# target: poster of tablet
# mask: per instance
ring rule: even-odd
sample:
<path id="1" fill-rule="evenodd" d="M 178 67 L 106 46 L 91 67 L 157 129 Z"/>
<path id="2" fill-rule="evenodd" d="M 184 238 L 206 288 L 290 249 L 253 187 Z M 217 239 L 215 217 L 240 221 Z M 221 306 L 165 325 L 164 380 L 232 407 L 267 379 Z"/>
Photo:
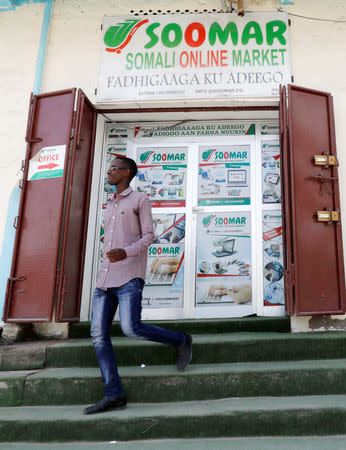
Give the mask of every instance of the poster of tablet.
<path id="1" fill-rule="evenodd" d="M 281 203 L 281 190 L 280 167 L 280 147 L 279 140 L 261 140 L 262 162 L 262 169 L 263 203 L 269 204 L 272 203 Z"/>
<path id="2" fill-rule="evenodd" d="M 264 306 L 283 305 L 284 303 L 284 278 L 283 257 L 282 234 L 282 214 L 280 210 L 276 211 L 263 211 L 263 250 L 264 284 Z"/>
<path id="3" fill-rule="evenodd" d="M 199 146 L 199 170 L 198 193 L 198 202 L 199 206 L 221 205 L 246 205 L 250 204 L 250 145 L 220 145 L 216 146 Z"/>
<path id="4" fill-rule="evenodd" d="M 237 212 L 228 213 L 224 212 L 215 214 L 201 213 L 197 215 L 197 239 L 196 290 L 196 302 L 199 307 L 218 305 L 235 306 L 238 315 L 251 313 L 252 309 L 251 280 L 251 263 L 250 212 Z"/>
<path id="5" fill-rule="evenodd" d="M 153 214 L 153 222 L 155 237 L 153 244 L 149 246 L 148 251 L 147 269 L 142 304 L 143 308 L 159 309 L 160 308 L 179 308 L 183 306 L 184 270 L 184 253 L 185 231 L 185 214 Z"/>
<path id="6" fill-rule="evenodd" d="M 153 207 L 185 207 L 186 192 L 187 147 L 139 147 L 137 150 L 137 162 L 138 170 L 136 180 L 136 189 L 147 194 Z"/>

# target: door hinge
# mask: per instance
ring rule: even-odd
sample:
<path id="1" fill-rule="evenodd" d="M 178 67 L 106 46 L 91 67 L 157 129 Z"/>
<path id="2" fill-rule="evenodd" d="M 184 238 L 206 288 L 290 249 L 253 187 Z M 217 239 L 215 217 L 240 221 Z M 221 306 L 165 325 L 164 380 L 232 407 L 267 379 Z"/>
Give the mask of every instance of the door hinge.
<path id="1" fill-rule="evenodd" d="M 20 216 L 15 216 L 13 223 L 13 227 L 16 229 L 18 228 L 18 224 L 19 222 Z"/>
<path id="2" fill-rule="evenodd" d="M 295 267 L 292 263 L 291 265 L 290 270 L 291 283 L 293 287 L 295 284 Z"/>
<path id="3" fill-rule="evenodd" d="M 60 269 L 57 269 L 56 282 L 55 290 L 58 291 L 60 278 Z"/>
<path id="4" fill-rule="evenodd" d="M 27 279 L 28 278 L 24 275 L 25 276 L 15 277 L 11 277 L 7 279 L 11 282 L 19 281 L 23 281 Z"/>
<path id="5" fill-rule="evenodd" d="M 73 111 L 72 127 L 72 129 L 75 129 L 76 125 L 76 111 Z"/>
<path id="6" fill-rule="evenodd" d="M 65 296 L 66 290 L 66 279 L 67 279 L 66 275 L 63 275 L 63 278 L 62 283 L 60 296 L 61 302 L 61 307 L 60 307 L 62 310 L 64 303 Z"/>
<path id="7" fill-rule="evenodd" d="M 42 138 L 28 138 L 27 137 L 26 142 L 31 143 L 38 143 L 42 141 Z"/>

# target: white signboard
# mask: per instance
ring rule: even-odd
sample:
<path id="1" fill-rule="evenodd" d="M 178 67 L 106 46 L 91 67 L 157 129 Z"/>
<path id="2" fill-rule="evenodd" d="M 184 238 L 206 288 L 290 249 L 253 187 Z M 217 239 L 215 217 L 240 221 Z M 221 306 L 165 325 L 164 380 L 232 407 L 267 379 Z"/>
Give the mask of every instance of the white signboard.
<path id="1" fill-rule="evenodd" d="M 258 97 L 279 96 L 279 84 L 287 84 L 290 80 L 288 19 L 286 13 L 255 13 L 247 14 L 243 17 L 228 13 L 216 14 L 146 16 L 138 17 L 104 17 L 103 26 L 99 78 L 97 96 L 97 102 L 158 100 L 169 99 L 191 99 L 233 97 Z"/>
<path id="2" fill-rule="evenodd" d="M 216 136 L 234 136 L 255 135 L 255 124 L 253 123 L 244 121 L 240 122 L 221 121 L 217 124 L 212 122 L 195 122 L 191 121 L 183 124 L 177 125 L 173 123 L 172 124 L 158 125 L 135 126 L 134 131 L 134 139 L 139 138 L 168 137 L 197 136 L 195 137 Z"/>
<path id="3" fill-rule="evenodd" d="M 30 161 L 29 163 L 28 180 L 32 180 L 48 178 L 55 178 L 63 176 L 66 150 L 66 145 L 57 145 L 59 146 L 46 147 L 42 148 Z"/>

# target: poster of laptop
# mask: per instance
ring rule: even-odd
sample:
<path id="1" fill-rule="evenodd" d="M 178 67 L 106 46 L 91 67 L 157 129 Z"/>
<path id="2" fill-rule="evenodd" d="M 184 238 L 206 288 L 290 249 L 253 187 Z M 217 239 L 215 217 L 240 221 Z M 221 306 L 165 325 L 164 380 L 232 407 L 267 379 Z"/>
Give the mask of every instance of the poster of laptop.
<path id="1" fill-rule="evenodd" d="M 152 207 L 185 207 L 186 191 L 187 147 L 156 147 L 137 147 L 137 162 L 138 170 L 136 178 L 136 190 L 147 194 L 151 202 Z"/>
<path id="2" fill-rule="evenodd" d="M 252 310 L 251 279 L 251 243 L 250 232 L 251 228 L 250 217 L 250 212 L 235 212 L 229 213 L 224 212 L 215 214 L 201 213 L 197 214 L 197 254 L 196 277 L 196 305 L 201 308 L 205 307 L 226 305 L 234 308 L 235 314 L 240 316 L 250 314 Z"/>
<path id="3" fill-rule="evenodd" d="M 148 251 L 147 269 L 142 304 L 143 308 L 151 309 L 170 308 L 178 308 L 183 306 L 184 268 L 185 232 L 185 214 L 179 213 L 175 214 L 153 214 L 153 224 L 155 236 L 153 244 L 149 246 Z"/>
<path id="4" fill-rule="evenodd" d="M 282 237 L 282 214 L 280 210 L 276 210 L 274 211 L 264 211 L 262 219 L 263 241 L 263 284 L 264 306 L 284 305 L 284 280 Z"/>
<path id="5" fill-rule="evenodd" d="M 246 205 L 250 204 L 250 161 L 251 145 L 216 145 L 214 146 L 199 146 L 199 170 L 198 193 L 198 206 L 224 205 Z"/>
<path id="6" fill-rule="evenodd" d="M 263 203 L 267 204 L 274 203 L 281 203 L 281 193 L 280 170 L 280 149 L 279 140 L 261 140 L 262 162 L 262 180 Z"/>

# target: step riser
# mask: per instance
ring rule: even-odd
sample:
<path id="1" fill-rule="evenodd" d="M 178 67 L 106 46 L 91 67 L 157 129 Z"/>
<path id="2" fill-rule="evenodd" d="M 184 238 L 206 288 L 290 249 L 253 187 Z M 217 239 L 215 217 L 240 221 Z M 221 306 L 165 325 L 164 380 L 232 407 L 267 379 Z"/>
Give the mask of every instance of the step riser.
<path id="1" fill-rule="evenodd" d="M 146 323 L 151 323 L 157 326 L 180 331 L 192 334 L 200 334 L 242 332 L 290 332 L 290 319 L 287 317 L 278 317 L 274 318 L 268 317 L 251 317 L 253 318 L 221 319 L 215 320 L 211 319 L 207 320 L 188 320 L 143 322 Z M 69 334 L 69 338 L 90 338 L 90 321 L 70 325 Z M 123 336 L 119 323 L 113 323 L 111 330 L 111 336 Z"/>
<path id="2" fill-rule="evenodd" d="M 346 369 L 340 370 L 315 369 L 317 370 L 252 372 L 244 372 L 235 374 L 222 374 L 175 376 L 146 376 L 143 371 L 143 378 L 126 376 L 122 378 L 126 394 L 129 401 L 139 403 L 170 402 L 227 398 L 232 397 L 283 396 L 314 395 L 327 395 L 346 394 Z M 3 380 L 0 389 L 0 406 L 43 405 L 62 405 L 96 403 L 104 396 L 103 384 L 100 378 L 91 377 L 87 378 L 50 378 L 19 380 Z"/>
<path id="3" fill-rule="evenodd" d="M 302 339 L 298 342 L 294 340 L 234 342 L 208 343 L 193 343 L 193 364 L 212 364 L 223 363 L 273 361 L 288 361 L 314 359 L 329 359 L 345 357 L 346 339 L 340 339 L 336 342 L 332 339 L 324 341 L 319 340 L 315 341 Z M 139 344 L 130 347 L 113 345 L 119 366 L 132 366 L 144 364 L 149 365 L 158 365 L 175 364 L 176 360 L 175 349 L 161 345 L 150 345 L 143 346 Z M 47 347 L 46 354 L 46 367 L 97 367 L 97 362 L 92 345 L 73 346 L 57 346 Z"/>
<path id="4" fill-rule="evenodd" d="M 220 412 L 220 414 L 209 414 L 205 411 L 198 415 L 171 417 L 130 418 L 121 421 L 121 412 L 113 412 L 119 415 L 119 420 L 115 420 L 113 416 L 101 415 L 92 422 L 84 419 L 71 421 L 67 420 L 49 421 L 43 419 L 39 421 L 29 420 L 16 422 L 3 420 L 0 425 L 0 438 L 2 442 L 12 442 L 16 441 L 31 442 L 68 441 L 119 441 L 153 439 L 223 437 L 250 436 L 274 436 L 331 435 L 344 434 L 346 430 L 346 409 L 337 410 L 330 408 L 316 410 L 293 409 L 277 411 L 272 410 L 264 411 Z"/>

